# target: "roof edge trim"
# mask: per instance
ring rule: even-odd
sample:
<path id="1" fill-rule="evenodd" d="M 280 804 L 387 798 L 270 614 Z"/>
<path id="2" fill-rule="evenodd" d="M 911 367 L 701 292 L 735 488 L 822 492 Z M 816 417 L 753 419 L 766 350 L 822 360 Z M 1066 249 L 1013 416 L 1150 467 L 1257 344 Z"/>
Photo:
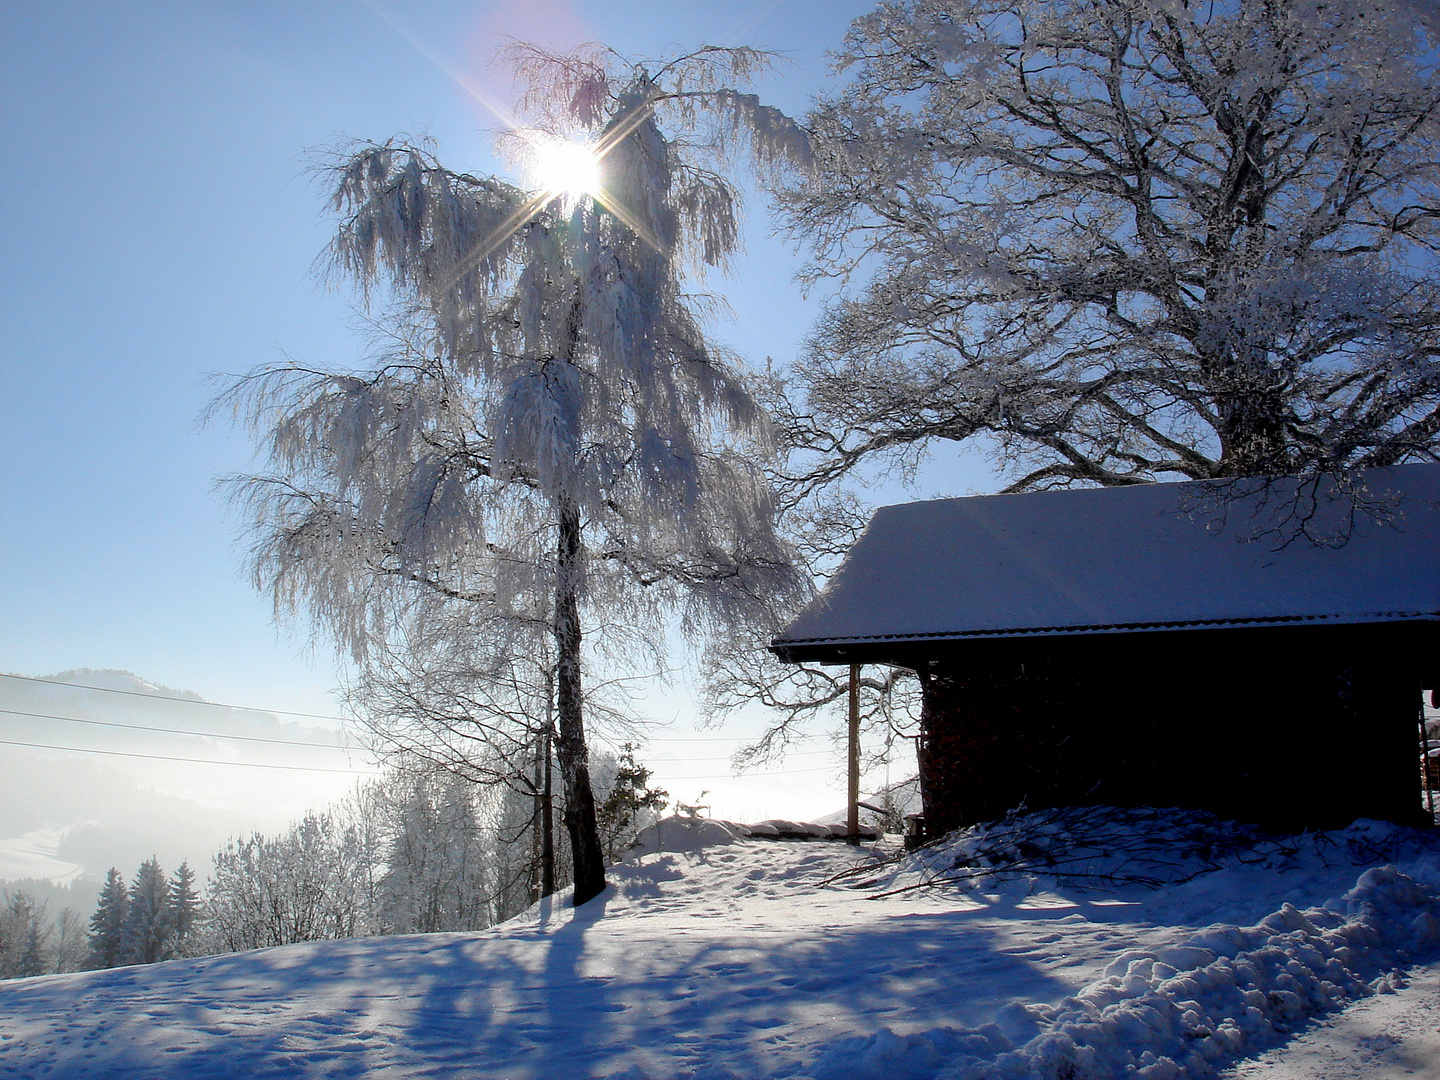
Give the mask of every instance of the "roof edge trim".
<path id="1" fill-rule="evenodd" d="M 1090 634 L 1117 633 L 1138 630 L 1177 630 L 1212 627 L 1306 623 L 1336 623 L 1351 624 L 1408 621 L 1440 621 L 1440 611 L 1394 611 L 1350 614 L 1322 614 L 1244 617 L 1173 621 L 1077 625 L 1065 627 L 1041 627 L 1005 628 L 825 638 L 777 638 L 770 641 L 769 649 L 778 650 L 799 646 L 852 645 L 876 642 L 921 642 L 984 638 L 1071 636 Z"/>

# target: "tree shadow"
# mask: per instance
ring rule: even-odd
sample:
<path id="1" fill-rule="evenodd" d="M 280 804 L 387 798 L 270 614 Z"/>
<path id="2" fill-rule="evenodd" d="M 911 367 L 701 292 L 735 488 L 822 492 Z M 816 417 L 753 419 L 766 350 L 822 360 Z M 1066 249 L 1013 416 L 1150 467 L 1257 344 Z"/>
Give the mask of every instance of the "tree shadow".
<path id="1" fill-rule="evenodd" d="M 721 930 L 666 922 L 667 940 L 646 939 L 633 925 L 607 941 L 602 917 L 613 887 L 564 923 L 535 925 L 543 960 L 530 964 L 506 962 L 507 943 L 493 940 L 486 949 L 463 949 L 467 962 L 448 979 L 433 981 L 412 1013 L 417 1022 L 405 1034 L 406 1043 L 437 1061 L 440 1015 L 457 1016 L 465 996 L 481 986 L 489 1007 L 471 1031 L 479 1055 L 468 1061 L 469 1075 L 594 1080 L 637 1068 L 642 1076 L 683 1078 L 717 1061 L 740 1077 L 775 1075 L 798 1067 L 832 1038 L 890 1027 L 898 1031 L 984 1024 L 1009 1001 L 1058 1000 L 1076 987 L 1048 973 L 1021 943 L 977 922 L 976 911 L 919 912 L 870 924 L 801 932 L 762 924 Z"/>

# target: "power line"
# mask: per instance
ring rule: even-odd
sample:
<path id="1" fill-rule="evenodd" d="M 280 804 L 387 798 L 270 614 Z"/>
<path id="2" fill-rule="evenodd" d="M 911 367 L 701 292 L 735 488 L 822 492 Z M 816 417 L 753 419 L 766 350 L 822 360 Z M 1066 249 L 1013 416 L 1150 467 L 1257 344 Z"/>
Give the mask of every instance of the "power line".
<path id="1" fill-rule="evenodd" d="M 0 709 L 0 714 L 39 718 L 104 727 L 279 745 L 336 750 L 346 750 L 350 748 L 335 744 L 275 739 L 112 722 L 85 719 L 54 714 L 45 714 L 20 710 Z M 299 766 L 263 765 L 207 759 L 199 759 L 53 746 L 0 739 L 2 744 L 157 759 L 201 763 L 247 765 L 251 767 L 284 768 L 295 769 Z M 656 765 L 689 764 L 729 760 L 720 756 L 662 760 Z M 829 755 L 833 750 L 795 752 L 786 756 L 793 757 Z M 829 771 L 822 768 L 797 770 L 751 775 L 785 775 L 796 772 Z M 684 779 L 711 779 L 734 778 L 734 773 L 719 776 L 689 777 Z M 351 770 L 322 770 L 311 770 L 347 772 Z"/>
<path id="2" fill-rule="evenodd" d="M 716 757 L 701 757 L 703 758 L 665 759 L 660 759 L 660 764 L 685 763 L 691 763 L 729 760 L 728 758 Z M 819 751 L 801 751 L 784 755 L 788 757 L 832 755 L 837 752 L 830 750 L 821 750 Z M 656 762 L 646 762 L 646 764 L 653 767 Z"/>
<path id="3" fill-rule="evenodd" d="M 0 739 L 0 745 L 125 757 L 185 763 L 296 771 L 302 771 L 363 776 L 378 776 L 377 772 L 356 770 L 203 759 L 163 755 L 73 747 Z M 832 772 L 832 768 L 823 767 L 764 773 L 736 775 L 732 773 L 696 776 L 656 777 L 667 783 L 674 783 L 683 781 L 780 777 L 803 773 Z"/>
<path id="4" fill-rule="evenodd" d="M 63 683 L 52 680 L 0 672 L 0 678 L 20 680 L 52 687 L 80 689 L 106 693 L 138 697 L 150 700 L 172 701 L 184 704 L 195 705 L 318 719 L 339 723 L 358 723 L 354 718 L 341 717 L 298 711 L 222 703 L 137 691 L 75 683 Z M 640 736 L 646 743 L 655 742 L 746 742 L 753 740 L 743 737 L 708 737 L 660 736 L 653 738 Z M 228 738 L 240 738 L 237 736 L 213 736 Z M 10 712 L 16 710 L 0 710 L 0 712 Z M 65 716 L 58 719 L 73 719 Z M 44 714 L 24 714 L 40 716 Z"/>
<path id="5" fill-rule="evenodd" d="M 0 709 L 3 714 L 49 719 L 98 726 L 222 739 L 290 746 L 309 747 L 328 749 L 348 749 L 340 744 L 288 740 L 227 734 L 112 722 L 8 709 Z"/>
<path id="6" fill-rule="evenodd" d="M 646 731 L 635 732 L 632 738 L 618 738 L 609 734 L 598 737 L 600 741 L 610 745 L 612 749 L 618 749 L 627 741 L 634 743 L 640 748 L 644 749 L 655 743 L 682 742 L 709 742 L 752 743 L 759 740 L 753 737 L 745 736 L 719 737 L 650 735 Z M 822 734 L 804 734 L 790 738 L 790 742 L 797 743 L 811 742 L 817 739 L 824 739 L 829 737 Z"/>
<path id="7" fill-rule="evenodd" d="M 380 773 L 348 769 L 327 768 L 190 758 L 164 755 L 82 748 L 0 739 L 0 745 L 6 745 L 71 752 L 86 753 L 187 763 L 296 771 L 320 772 L 364 776 L 376 776 Z"/>
<path id="8" fill-rule="evenodd" d="M 640 739 L 647 744 L 654 742 L 740 742 L 755 741 L 746 737 L 698 737 L 676 736 L 664 736 L 650 737 L 646 735 L 639 735 Z"/>
<path id="9" fill-rule="evenodd" d="M 670 784 L 695 780 L 717 780 L 721 779 L 732 780 L 759 778 L 782 777 L 801 773 L 834 772 L 835 769 L 828 767 L 800 769 L 764 773 L 738 774 L 733 773 L 699 776 L 690 776 L 686 775 L 667 777 L 657 775 L 654 779 Z"/>
<path id="10" fill-rule="evenodd" d="M 751 743 L 758 742 L 757 738 L 745 737 L 708 738 L 704 737 L 694 738 L 680 736 L 676 737 L 661 736 L 654 738 L 643 738 L 643 744 L 646 749 L 653 743 L 668 743 L 675 742 L 680 743 L 703 742 L 738 743 Z M 801 744 L 827 738 L 823 735 L 813 735 L 790 740 L 794 744 Z"/>
<path id="11" fill-rule="evenodd" d="M 93 691 L 139 697 L 151 700 L 173 701 L 191 705 L 197 705 L 320 719 L 341 723 L 354 723 L 354 719 L 290 710 L 265 708 L 214 702 L 166 695 L 73 683 L 63 683 L 52 680 L 5 673 L 0 673 L 0 678 L 21 680 L 53 687 L 84 689 Z"/>
<path id="12" fill-rule="evenodd" d="M 0 714 L 33 717 L 90 725 L 141 731 L 213 738 L 230 741 L 244 741 L 286 746 L 307 747 L 334 750 L 345 750 L 350 748 L 337 744 L 289 740 L 225 734 L 221 733 L 103 721 L 19 710 L 0 709 Z M 663 764 L 687 764 L 729 760 L 722 757 L 699 757 L 679 759 L 664 759 Z M 832 754 L 832 750 L 800 751 L 789 753 L 787 757 L 816 756 Z"/>

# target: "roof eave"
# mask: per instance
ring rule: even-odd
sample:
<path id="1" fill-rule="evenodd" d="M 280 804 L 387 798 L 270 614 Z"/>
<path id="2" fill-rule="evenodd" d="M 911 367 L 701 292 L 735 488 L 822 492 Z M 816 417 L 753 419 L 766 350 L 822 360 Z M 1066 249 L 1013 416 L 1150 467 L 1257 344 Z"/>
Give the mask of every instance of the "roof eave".
<path id="1" fill-rule="evenodd" d="M 997 628 L 935 633 L 900 634 L 804 639 L 774 639 L 768 647 L 782 662 L 856 663 L 881 662 L 875 657 L 892 653 L 896 648 L 955 643 L 970 640 L 992 640 L 1066 637 L 1292 625 L 1356 625 L 1413 622 L 1440 622 L 1440 611 L 1391 611 L 1353 614 L 1325 614 L 1258 616 L 1152 622 L 1081 625 L 1074 626 Z"/>

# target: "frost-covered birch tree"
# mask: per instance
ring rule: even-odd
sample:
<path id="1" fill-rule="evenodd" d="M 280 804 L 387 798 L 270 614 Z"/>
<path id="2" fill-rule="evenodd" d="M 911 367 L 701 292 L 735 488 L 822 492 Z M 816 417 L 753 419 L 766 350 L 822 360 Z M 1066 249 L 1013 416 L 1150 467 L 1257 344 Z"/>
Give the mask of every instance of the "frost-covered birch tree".
<path id="1" fill-rule="evenodd" d="M 44 974 L 48 968 L 48 957 L 53 928 L 47 915 L 45 902 L 36 902 L 35 897 L 23 890 L 0 890 L 0 979 L 23 978 Z"/>
<path id="2" fill-rule="evenodd" d="M 385 933 L 431 933 L 440 931 L 482 929 L 494 920 L 494 865 L 496 853 L 490 850 L 476 812 L 475 787 L 449 771 L 404 777 L 392 775 L 387 793 L 389 825 L 382 873 L 377 888 L 380 911 L 377 921 Z"/>
<path id="3" fill-rule="evenodd" d="M 364 822 L 356 820 L 348 805 L 325 812 L 310 812 L 281 834 L 268 836 L 258 833 L 230 839 L 214 855 L 214 873 L 205 886 L 206 951 L 225 952 L 362 935 L 375 932 L 372 876 L 380 861 L 367 838 Z"/>
<path id="4" fill-rule="evenodd" d="M 854 23 L 838 58 L 847 81 L 808 117 L 817 163 L 811 179 L 786 189 L 780 203 L 789 229 L 811 247 L 808 281 L 845 283 L 814 331 L 792 381 L 791 436 L 804 453 L 792 478 L 801 493 L 833 485 L 867 464 L 911 469 L 926 451 L 973 442 L 998 454 L 1017 489 L 1352 470 L 1440 456 L 1440 21 L 1432 4 L 1370 0 L 891 0 Z"/>
<path id="5" fill-rule="evenodd" d="M 806 163 L 804 132 L 736 86 L 768 61 L 752 50 L 707 48 L 660 63 L 632 64 L 600 49 L 560 57 L 521 46 L 512 56 L 529 90 L 524 104 L 536 127 L 506 138 L 523 155 L 543 156 L 556 147 L 589 146 L 599 180 L 581 193 L 547 180 L 536 187 L 447 169 L 425 148 L 396 141 L 360 147 L 330 169 L 339 226 L 331 251 L 334 272 L 358 285 L 388 331 L 388 345 L 363 372 L 271 367 L 237 382 L 225 401 L 243 411 L 265 444 L 271 469 L 238 485 L 255 530 L 254 572 L 282 611 L 304 610 L 358 660 L 403 648 L 425 612 L 466 606 L 484 676 L 503 678 L 543 633 L 553 654 L 555 738 L 578 904 L 598 894 L 605 880 L 588 767 L 582 672 L 598 638 L 611 647 L 653 632 L 673 610 L 694 636 L 724 628 L 799 586 L 787 550 L 773 530 L 771 499 L 760 462 L 770 446 L 767 422 L 738 363 L 706 338 L 696 301 L 685 292 L 682 269 L 722 266 L 737 244 L 737 192 L 721 170 L 743 152 L 763 168 Z"/>

